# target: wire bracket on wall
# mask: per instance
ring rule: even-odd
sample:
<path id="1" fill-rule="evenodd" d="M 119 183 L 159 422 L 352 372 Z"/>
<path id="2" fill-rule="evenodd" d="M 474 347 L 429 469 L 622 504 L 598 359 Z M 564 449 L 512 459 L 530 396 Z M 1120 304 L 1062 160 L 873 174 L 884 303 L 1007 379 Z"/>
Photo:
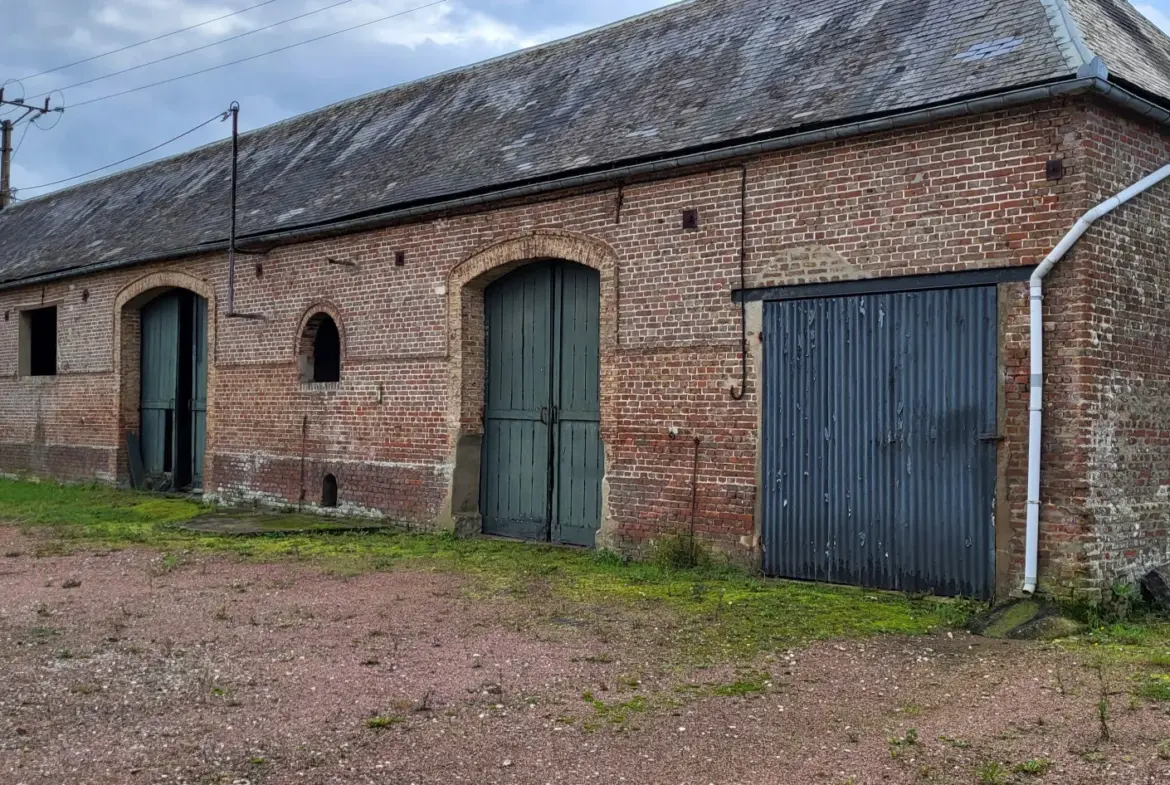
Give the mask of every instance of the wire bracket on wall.
<path id="1" fill-rule="evenodd" d="M 349 260 L 338 259 L 331 257 L 327 257 L 327 262 L 332 265 L 342 266 L 346 267 L 355 268 L 358 266 L 356 262 Z"/>
<path id="2" fill-rule="evenodd" d="M 263 322 L 267 321 L 267 317 L 261 314 L 237 313 L 228 313 L 225 318 L 234 319 Z"/>

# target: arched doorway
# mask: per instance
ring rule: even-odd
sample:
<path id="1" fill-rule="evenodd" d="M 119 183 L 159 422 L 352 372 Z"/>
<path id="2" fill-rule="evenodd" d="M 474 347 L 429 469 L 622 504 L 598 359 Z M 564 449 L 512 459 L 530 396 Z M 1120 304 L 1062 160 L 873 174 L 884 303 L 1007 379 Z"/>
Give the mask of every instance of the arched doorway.
<path id="1" fill-rule="evenodd" d="M 485 348 L 485 401 L 480 494 L 484 533 L 593 547 L 601 522 L 604 461 L 600 432 L 600 275 L 595 269 L 564 261 L 546 261 L 526 265 L 490 284 L 484 292 Z"/>
<path id="2" fill-rule="evenodd" d="M 182 289 L 170 289 L 146 302 L 141 309 L 139 441 L 143 486 L 160 490 L 203 490 L 207 426 L 208 318 L 207 301 L 193 292 Z"/>

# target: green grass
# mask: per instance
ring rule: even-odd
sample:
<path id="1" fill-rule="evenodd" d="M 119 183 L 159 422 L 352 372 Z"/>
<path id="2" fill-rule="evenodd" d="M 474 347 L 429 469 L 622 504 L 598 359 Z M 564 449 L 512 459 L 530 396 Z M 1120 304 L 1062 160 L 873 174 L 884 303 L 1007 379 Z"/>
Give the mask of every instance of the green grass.
<path id="1" fill-rule="evenodd" d="M 185 531 L 174 525 L 211 511 L 183 498 L 142 494 L 94 486 L 65 486 L 0 479 L 0 521 L 11 521 L 42 540 L 46 552 L 66 552 L 72 548 L 118 548 L 137 545 L 165 551 L 179 568 L 183 561 L 173 554 L 216 553 L 263 561 L 288 559 L 307 561 L 344 577 L 372 570 L 415 567 L 451 570 L 474 576 L 483 591 L 521 598 L 537 589 L 567 604 L 598 605 L 620 604 L 661 614 L 681 653 L 705 661 L 732 658 L 749 659 L 762 650 L 814 640 L 887 634 L 922 635 L 936 628 L 962 625 L 972 609 L 968 604 L 851 588 L 760 579 L 733 568 L 712 566 L 701 570 L 683 570 L 652 563 L 631 563 L 607 553 L 486 539 L 459 539 L 446 535 L 415 534 L 395 531 L 277 534 L 243 537 L 226 537 Z"/>
<path id="2" fill-rule="evenodd" d="M 1170 702 L 1170 675 L 1163 673 L 1148 673 L 1141 677 L 1137 689 L 1137 694 L 1147 700 L 1159 702 Z"/>
<path id="3" fill-rule="evenodd" d="M 382 715 L 369 718 L 365 722 L 366 727 L 373 730 L 384 730 L 396 725 L 404 722 L 404 718 L 396 715 Z"/>

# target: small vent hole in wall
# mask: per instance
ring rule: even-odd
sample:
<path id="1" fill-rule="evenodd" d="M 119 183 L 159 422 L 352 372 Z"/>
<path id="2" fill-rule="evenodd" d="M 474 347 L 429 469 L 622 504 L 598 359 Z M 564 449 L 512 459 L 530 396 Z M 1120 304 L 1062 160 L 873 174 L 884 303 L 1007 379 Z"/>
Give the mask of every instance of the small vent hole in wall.
<path id="1" fill-rule="evenodd" d="M 264 272 L 262 263 L 255 263 L 255 277 L 262 280 Z"/>
<path id="2" fill-rule="evenodd" d="M 322 487 L 322 507 L 329 508 L 336 508 L 338 501 L 338 486 L 336 478 L 333 474 L 326 474 L 323 480 Z"/>
<path id="3" fill-rule="evenodd" d="M 683 211 L 682 216 L 682 228 L 686 231 L 693 231 L 697 230 L 699 226 L 698 215 L 698 211 L 695 209 L 688 209 Z"/>
<path id="4" fill-rule="evenodd" d="M 395 266 L 401 267 L 405 265 L 405 251 L 397 251 L 395 254 Z"/>

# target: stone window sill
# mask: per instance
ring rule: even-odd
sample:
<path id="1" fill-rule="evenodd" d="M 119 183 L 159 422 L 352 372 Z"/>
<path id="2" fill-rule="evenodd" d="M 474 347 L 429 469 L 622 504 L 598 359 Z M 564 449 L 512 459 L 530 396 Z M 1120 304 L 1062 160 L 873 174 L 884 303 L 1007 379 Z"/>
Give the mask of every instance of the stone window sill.
<path id="1" fill-rule="evenodd" d="M 301 392 L 308 393 L 325 394 L 339 392 L 341 387 L 341 382 L 302 382 L 300 385 Z"/>

